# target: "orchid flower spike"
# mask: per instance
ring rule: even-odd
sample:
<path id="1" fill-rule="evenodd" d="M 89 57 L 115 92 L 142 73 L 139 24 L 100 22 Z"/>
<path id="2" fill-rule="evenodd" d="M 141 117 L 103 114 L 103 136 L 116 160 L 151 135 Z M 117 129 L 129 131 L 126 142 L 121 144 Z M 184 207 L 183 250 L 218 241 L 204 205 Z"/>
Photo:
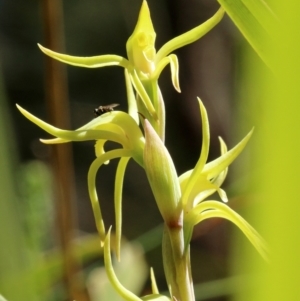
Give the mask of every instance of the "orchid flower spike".
<path id="1" fill-rule="evenodd" d="M 171 52 L 186 45 L 194 42 L 210 31 L 213 27 L 219 23 L 225 13 L 221 7 L 214 16 L 202 24 L 179 36 L 174 38 L 168 42 L 157 52 L 155 48 L 155 40 L 156 36 L 150 15 L 147 0 L 143 0 L 136 26 L 126 45 L 128 59 L 117 55 L 103 55 L 88 57 L 80 57 L 57 53 L 44 47 L 39 44 L 40 49 L 47 55 L 62 62 L 75 66 L 90 68 L 96 68 L 110 66 L 122 66 L 125 70 L 125 76 L 128 100 L 129 114 L 139 123 L 138 112 L 142 113 L 150 122 L 163 141 L 164 139 L 165 116 L 163 100 L 157 82 L 162 71 L 169 63 L 171 68 L 171 79 L 175 89 L 180 92 L 178 73 L 179 68 L 177 56 Z M 137 97 L 135 96 L 134 89 L 137 93 Z"/>

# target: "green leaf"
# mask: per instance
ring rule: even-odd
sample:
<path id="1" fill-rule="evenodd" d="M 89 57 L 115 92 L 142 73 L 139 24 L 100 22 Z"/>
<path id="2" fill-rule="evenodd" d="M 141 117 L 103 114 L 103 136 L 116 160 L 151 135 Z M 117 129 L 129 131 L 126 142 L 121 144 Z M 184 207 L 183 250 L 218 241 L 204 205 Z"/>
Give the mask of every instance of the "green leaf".
<path id="1" fill-rule="evenodd" d="M 266 50 L 263 46 L 263 40 L 271 38 L 271 34 L 272 28 L 279 22 L 274 12 L 267 5 L 264 1 L 260 0 L 217 0 L 222 5 L 226 12 L 246 39 L 253 48 L 269 68 L 272 64 Z"/>

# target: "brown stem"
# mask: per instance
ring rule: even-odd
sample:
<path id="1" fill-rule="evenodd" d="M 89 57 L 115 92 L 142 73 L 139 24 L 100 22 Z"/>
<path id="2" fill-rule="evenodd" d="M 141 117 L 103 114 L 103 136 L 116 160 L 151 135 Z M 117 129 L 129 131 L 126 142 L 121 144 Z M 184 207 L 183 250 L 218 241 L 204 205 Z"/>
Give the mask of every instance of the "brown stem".
<path id="1" fill-rule="evenodd" d="M 71 144 L 53 145 L 52 158 L 52 162 L 55 184 L 55 194 L 57 226 L 57 230 L 61 247 L 64 265 L 63 270 L 63 275 L 64 282 L 68 296 L 67 300 L 84 300 L 83 296 L 76 280 L 75 275 L 79 267 L 72 250 L 72 242 L 74 238 L 74 230 L 77 223 L 75 216 L 76 208 L 75 204 L 74 181 L 73 158 L 72 153 Z M 45 90 L 48 115 L 51 123 L 58 127 L 66 128 L 70 128 L 70 120 L 66 69 L 64 65 L 46 56 L 46 70 L 45 79 L 46 85 Z M 43 0 L 42 3 L 45 39 L 45 46 L 49 48 L 60 52 L 64 52 L 63 10 L 61 0 Z"/>

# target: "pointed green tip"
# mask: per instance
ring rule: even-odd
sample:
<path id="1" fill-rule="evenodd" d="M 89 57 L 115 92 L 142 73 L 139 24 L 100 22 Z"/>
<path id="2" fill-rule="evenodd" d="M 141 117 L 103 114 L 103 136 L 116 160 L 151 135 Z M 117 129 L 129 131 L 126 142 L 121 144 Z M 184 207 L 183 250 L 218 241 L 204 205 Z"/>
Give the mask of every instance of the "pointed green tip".
<path id="1" fill-rule="evenodd" d="M 135 28 L 135 31 L 141 30 L 154 31 L 154 30 L 150 14 L 150 12 L 147 1 L 145 0 L 144 0 L 141 7 L 139 14 L 138 21 Z"/>
<path id="2" fill-rule="evenodd" d="M 144 0 L 141 7 L 139 14 L 137 23 L 135 28 L 132 34 L 129 38 L 126 45 L 128 60 L 134 65 L 135 69 L 145 74 L 151 74 L 154 70 L 154 63 L 156 52 L 154 45 L 155 45 L 156 34 L 153 26 L 147 1 Z"/>
<path id="3" fill-rule="evenodd" d="M 37 45 L 42 52 L 46 54 L 48 54 L 49 50 L 41 45 L 42 44 L 37 43 Z"/>

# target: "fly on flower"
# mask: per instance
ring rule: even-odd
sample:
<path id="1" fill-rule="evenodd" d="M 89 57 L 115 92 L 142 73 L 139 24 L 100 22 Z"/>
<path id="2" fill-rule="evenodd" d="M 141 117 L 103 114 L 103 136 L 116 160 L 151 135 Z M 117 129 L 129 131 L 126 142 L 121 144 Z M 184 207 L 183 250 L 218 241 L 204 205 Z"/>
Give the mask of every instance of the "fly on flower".
<path id="1" fill-rule="evenodd" d="M 105 113 L 113 111 L 113 108 L 119 106 L 119 104 L 111 104 L 104 106 L 100 106 L 94 109 L 94 114 L 97 116 L 99 116 Z"/>

